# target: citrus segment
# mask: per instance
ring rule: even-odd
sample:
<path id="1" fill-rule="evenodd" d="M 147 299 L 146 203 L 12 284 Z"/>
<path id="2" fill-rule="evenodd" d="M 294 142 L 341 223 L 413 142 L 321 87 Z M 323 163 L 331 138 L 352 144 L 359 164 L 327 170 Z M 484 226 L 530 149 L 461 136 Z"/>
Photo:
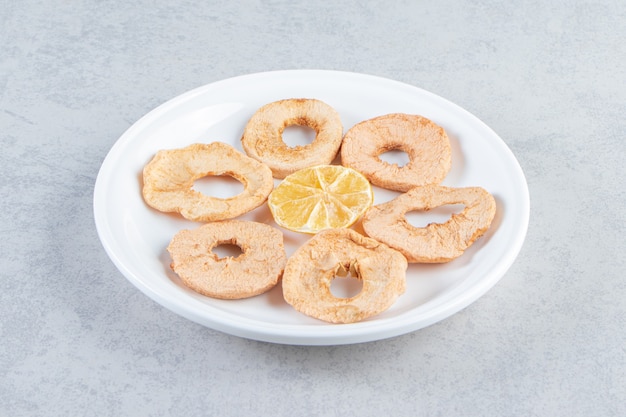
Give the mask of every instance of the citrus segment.
<path id="1" fill-rule="evenodd" d="M 314 234 L 325 229 L 348 227 L 355 223 L 358 219 L 371 205 L 373 201 L 373 195 L 372 188 L 368 180 L 361 174 L 353 169 L 337 165 L 321 165 L 300 170 L 289 175 L 273 190 L 268 199 L 268 205 L 277 224 L 289 230 L 298 232 Z"/>

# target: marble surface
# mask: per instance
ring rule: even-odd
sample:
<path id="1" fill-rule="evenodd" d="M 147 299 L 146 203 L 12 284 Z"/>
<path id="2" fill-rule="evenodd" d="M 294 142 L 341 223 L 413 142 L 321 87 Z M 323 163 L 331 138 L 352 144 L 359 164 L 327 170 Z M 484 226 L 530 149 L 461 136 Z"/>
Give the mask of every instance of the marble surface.
<path id="1" fill-rule="evenodd" d="M 0 416 L 338 415 L 525 416 L 626 416 L 626 287 L 624 253 L 626 195 L 623 188 L 626 123 L 626 3 L 620 1 L 437 1 L 298 2 L 278 1 L 188 1 L 0 0 L 0 197 L 2 267 L 0 271 Z M 183 319 L 145 297 L 118 272 L 99 243 L 92 214 L 93 187 L 99 167 L 111 146 L 134 121 L 161 103 L 188 90 L 227 77 L 268 70 L 314 68 L 361 72 L 395 79 L 427 89 L 462 106 L 490 125 L 515 153 L 527 177 L 532 203 L 527 239 L 516 262 L 500 282 L 483 297 L 454 316 L 422 330 L 387 340 L 347 346 L 315 347 L 276 345 L 229 336 Z"/>

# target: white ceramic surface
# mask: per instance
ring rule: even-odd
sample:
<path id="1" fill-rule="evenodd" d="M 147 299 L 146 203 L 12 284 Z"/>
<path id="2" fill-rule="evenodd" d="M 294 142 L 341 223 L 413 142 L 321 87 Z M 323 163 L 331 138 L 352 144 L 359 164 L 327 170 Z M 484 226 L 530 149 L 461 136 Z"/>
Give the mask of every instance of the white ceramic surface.
<path id="1" fill-rule="evenodd" d="M 100 169 L 94 192 L 94 216 L 99 236 L 109 256 L 126 278 L 148 296 L 168 309 L 205 326 L 238 336 L 277 343 L 316 345 L 347 344 L 376 340 L 411 332 L 446 318 L 473 302 L 497 283 L 514 261 L 526 236 L 529 214 L 529 193 L 523 173 L 513 154 L 496 133 L 470 113 L 443 98 L 413 86 L 373 76 L 345 72 L 310 70 L 294 70 L 253 74 L 224 80 L 195 89 L 165 103 L 149 113 L 127 130 L 111 149 Z M 169 257 L 165 248 L 177 230 L 199 226 L 176 215 L 157 212 L 146 205 L 141 196 L 141 170 L 158 150 L 183 147 L 194 142 L 224 141 L 241 150 L 239 139 L 249 117 L 263 104 L 282 98 L 308 97 L 323 100 L 339 111 L 345 131 L 357 122 L 379 115 L 396 112 L 415 113 L 429 118 L 447 129 L 453 148 L 452 169 L 442 184 L 452 186 L 481 186 L 493 194 L 497 203 L 497 213 L 491 229 L 457 260 L 443 265 L 411 265 L 407 272 L 407 290 L 390 309 L 366 321 L 343 325 L 328 324 L 300 314 L 283 301 L 280 285 L 264 295 L 245 300 L 229 301 L 206 298 L 184 287 L 169 267 Z M 218 196 L 232 195 L 239 185 L 228 180 L 210 179 L 207 184 L 198 184 Z M 275 224 L 265 205 L 240 218 Z M 309 237 L 284 231 L 288 255 Z M 396 193 L 375 188 L 375 203 L 389 201 Z M 306 140 L 306 133 L 294 131 L 294 141 Z M 433 221 L 411 214 L 410 222 Z M 403 155 L 390 155 L 391 160 Z"/>

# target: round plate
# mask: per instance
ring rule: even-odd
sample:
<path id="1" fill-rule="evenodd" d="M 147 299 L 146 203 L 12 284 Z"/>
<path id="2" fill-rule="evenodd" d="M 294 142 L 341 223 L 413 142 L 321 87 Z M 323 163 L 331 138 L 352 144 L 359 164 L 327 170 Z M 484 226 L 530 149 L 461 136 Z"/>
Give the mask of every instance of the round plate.
<path id="1" fill-rule="evenodd" d="M 119 138 L 103 162 L 95 185 L 94 198 L 95 223 L 103 246 L 115 265 L 131 283 L 159 304 L 188 319 L 214 329 L 242 337 L 277 343 L 312 345 L 327 345 L 366 342 L 404 334 L 427 326 L 452 315 L 479 298 L 502 277 L 514 261 L 522 246 L 527 230 L 529 215 L 529 194 L 523 172 L 511 151 L 491 129 L 470 113 L 441 97 L 407 84 L 368 75 L 322 70 L 293 70 L 253 74 L 223 80 L 190 91 L 163 104 L 140 119 Z M 450 138 L 453 150 L 452 169 L 442 184 L 450 186 L 481 186 L 494 195 L 497 203 L 497 212 L 491 228 L 459 258 L 446 264 L 410 265 L 407 272 L 407 290 L 388 311 L 364 321 L 350 324 L 329 324 L 306 316 L 296 311 L 283 300 L 280 285 L 265 294 L 244 300 L 217 300 L 200 295 L 185 287 L 169 266 L 170 260 L 166 247 L 175 233 L 183 228 L 197 228 L 200 224 L 188 221 L 175 214 L 162 213 L 149 208 L 142 199 L 142 169 L 158 150 L 184 147 L 193 143 L 219 141 L 228 143 L 242 151 L 240 138 L 246 122 L 257 109 L 266 103 L 285 98 L 317 98 L 329 104 L 340 113 L 345 131 L 358 122 L 380 115 L 397 112 L 419 114 L 444 127 Z M 196 183 L 199 190 L 224 198 L 235 194 L 243 187 L 235 181 L 216 177 L 204 184 Z M 239 218 L 275 225 L 266 204 Z M 310 237 L 283 230 L 288 256 Z M 285 131 L 285 141 L 292 146 L 310 139 L 308 131 Z M 397 193 L 374 187 L 375 204 L 391 200 Z M 411 215 L 410 222 L 416 225 L 438 220 Z M 402 163 L 403 154 L 388 153 L 384 158 Z"/>

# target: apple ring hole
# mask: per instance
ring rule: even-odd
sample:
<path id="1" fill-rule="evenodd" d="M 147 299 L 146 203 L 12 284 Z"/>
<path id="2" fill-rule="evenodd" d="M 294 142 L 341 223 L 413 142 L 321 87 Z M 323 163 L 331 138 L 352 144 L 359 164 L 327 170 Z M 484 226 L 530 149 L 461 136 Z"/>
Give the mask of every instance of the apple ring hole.
<path id="1" fill-rule="evenodd" d="M 282 137 L 283 142 L 289 147 L 294 148 L 306 146 L 311 144 L 315 139 L 317 134 L 315 130 L 309 126 L 303 125 L 293 124 L 288 126 L 283 130 Z"/>
<path id="2" fill-rule="evenodd" d="M 241 247 L 235 243 L 229 242 L 222 242 L 217 245 L 210 250 L 216 255 L 217 255 L 218 259 L 231 258 L 236 258 L 242 255 L 243 251 Z"/>
<path id="3" fill-rule="evenodd" d="M 378 156 L 380 160 L 387 163 L 391 165 L 396 165 L 401 168 L 410 162 L 409 154 L 400 149 L 392 149 L 382 153 Z"/>
<path id="4" fill-rule="evenodd" d="M 243 192 L 244 188 L 243 184 L 234 177 L 227 175 L 209 175 L 195 180 L 192 188 L 206 196 L 215 197 L 225 199 L 234 197 Z"/>
<path id="5" fill-rule="evenodd" d="M 406 213 L 405 217 L 408 223 L 417 228 L 422 228 L 434 223 L 437 224 L 443 224 L 450 220 L 453 215 L 461 213 L 465 208 L 465 204 L 448 204 L 432 208 L 429 210 L 413 210 Z"/>
<path id="6" fill-rule="evenodd" d="M 349 272 L 346 276 L 341 276 L 337 275 L 331 280 L 330 287 L 330 291 L 333 296 L 339 298 L 351 298 L 356 296 L 362 291 L 363 287 L 363 280 L 356 276 L 354 276 Z"/>

